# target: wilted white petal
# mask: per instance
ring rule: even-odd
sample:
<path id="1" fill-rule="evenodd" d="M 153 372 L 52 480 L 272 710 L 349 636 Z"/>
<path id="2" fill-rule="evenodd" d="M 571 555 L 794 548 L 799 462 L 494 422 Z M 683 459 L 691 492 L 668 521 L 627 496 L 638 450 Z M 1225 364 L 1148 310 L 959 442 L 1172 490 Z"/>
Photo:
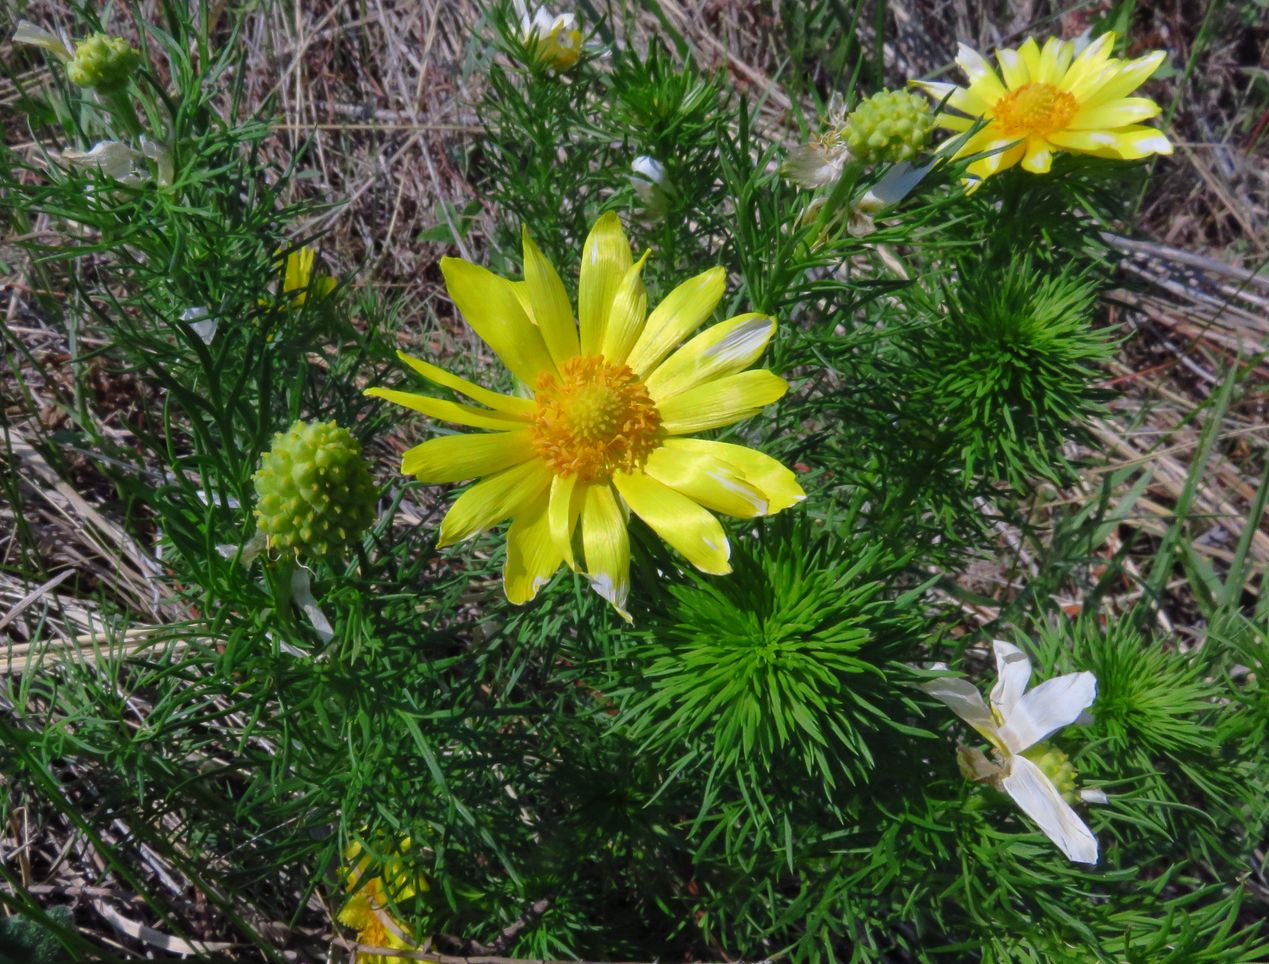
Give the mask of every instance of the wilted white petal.
<path id="1" fill-rule="evenodd" d="M 1002 717 L 1007 720 L 1013 708 L 1022 696 L 1030 679 L 1031 673 L 1031 662 L 1023 651 L 1012 644 L 1002 640 L 993 641 L 998 678 L 991 691 L 990 698 L 992 706 Z"/>
<path id="2" fill-rule="evenodd" d="M 293 600 L 305 615 L 323 643 L 330 641 L 334 634 L 333 628 L 318 605 L 311 591 L 311 580 L 309 570 L 297 565 L 291 576 L 291 591 Z"/>
<path id="3" fill-rule="evenodd" d="M 1096 698 L 1097 685 L 1095 676 L 1090 672 L 1068 674 L 1045 681 L 1026 693 L 1007 713 L 1002 712 L 1003 722 L 999 729 L 1000 735 L 1006 746 L 1012 753 L 1021 753 L 1063 727 L 1073 723 Z"/>
<path id="4" fill-rule="evenodd" d="M 239 556 L 239 546 L 233 543 L 225 544 L 218 544 L 216 548 L 218 553 L 224 558 L 231 559 L 237 554 L 241 565 L 249 567 L 267 546 L 267 539 L 263 532 L 257 530 L 253 535 L 241 548 L 241 552 Z"/>
<path id="5" fill-rule="evenodd" d="M 943 702 L 964 721 L 993 743 L 997 743 L 995 719 L 976 687 L 967 680 L 949 677 L 930 680 L 920 684 L 920 688 L 928 694 Z"/>
<path id="6" fill-rule="evenodd" d="M 142 135 L 140 139 L 141 150 L 144 155 L 156 164 L 158 175 L 157 179 L 160 186 L 165 187 L 170 186 L 173 181 L 173 166 L 170 151 L 163 145 L 155 141 L 146 135 Z"/>
<path id="7" fill-rule="evenodd" d="M 1056 787 L 1034 763 L 1022 756 L 1012 756 L 1008 762 L 1008 772 L 1001 781 L 1001 787 L 1058 847 L 1071 861 L 1095 865 L 1098 858 L 1098 845 L 1094 835 L 1062 797 Z"/>
<path id="8" fill-rule="evenodd" d="M 64 39 L 49 31 L 43 29 L 26 20 L 19 20 L 12 38 L 13 42 L 37 46 L 46 49 L 66 62 L 72 59 L 73 54 L 68 44 Z"/>
<path id="9" fill-rule="evenodd" d="M 179 320 L 189 325 L 196 335 L 206 344 L 210 343 L 218 329 L 218 319 L 210 317 L 210 311 L 205 307 L 200 306 L 187 308 L 179 315 Z"/>
<path id="10" fill-rule="evenodd" d="M 647 182 L 658 185 L 663 184 L 665 179 L 665 168 L 660 162 L 650 155 L 640 155 L 635 158 L 631 165 L 633 174 Z"/>
<path id="11" fill-rule="evenodd" d="M 812 189 L 832 183 L 840 176 L 847 154 L 846 148 L 830 148 L 819 142 L 813 142 L 792 149 L 781 167 L 781 175 L 801 187 Z"/>
<path id="12" fill-rule="evenodd" d="M 100 141 L 87 152 L 69 150 L 62 152 L 61 159 L 71 166 L 84 169 L 96 169 L 106 176 L 126 184 L 139 184 L 148 178 L 144 156 L 122 141 Z"/>
<path id="13" fill-rule="evenodd" d="M 1097 788 L 1082 788 L 1079 792 L 1080 799 L 1085 803 L 1103 805 L 1107 804 L 1109 801 L 1107 794 L 1102 790 Z"/>

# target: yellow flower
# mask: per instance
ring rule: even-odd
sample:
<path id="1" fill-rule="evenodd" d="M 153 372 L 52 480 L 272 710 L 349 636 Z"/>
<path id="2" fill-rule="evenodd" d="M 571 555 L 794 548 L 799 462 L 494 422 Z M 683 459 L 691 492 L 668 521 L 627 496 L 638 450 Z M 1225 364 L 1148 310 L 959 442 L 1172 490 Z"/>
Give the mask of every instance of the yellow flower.
<path id="1" fill-rule="evenodd" d="M 543 7 L 538 7 L 532 16 L 525 12 L 521 21 L 521 37 L 528 52 L 540 63 L 558 72 L 568 71 L 577 63 L 582 52 L 582 31 L 578 29 L 576 17 L 570 13 L 552 15 Z"/>
<path id="2" fill-rule="evenodd" d="M 968 87 L 929 82 L 912 82 L 960 114 L 940 113 L 939 126 L 958 132 L 968 131 L 980 117 L 988 123 L 956 150 L 955 158 L 987 151 L 995 152 L 968 165 L 967 174 L 979 181 L 1019 163 L 1033 173 L 1048 173 L 1055 151 L 1068 151 L 1125 160 L 1172 153 L 1173 147 L 1163 132 L 1140 123 L 1158 115 L 1161 107 L 1148 98 L 1128 96 L 1155 72 L 1166 56 L 1161 50 L 1130 61 L 1109 57 L 1116 35 L 1105 32 L 1077 55 L 1075 43 L 1050 37 L 1042 48 L 1029 37 L 1018 49 L 1002 48 L 996 52 L 1000 75 L 986 59 L 962 43 L 956 60 L 969 79 Z"/>
<path id="3" fill-rule="evenodd" d="M 525 280 L 515 283 L 468 262 L 448 257 L 440 262 L 450 296 L 470 325 L 518 379 L 533 390 L 531 399 L 496 394 L 423 361 L 402 355 L 405 362 L 430 381 L 466 395 L 476 406 L 375 387 L 366 392 L 445 421 L 492 432 L 450 435 L 426 441 L 404 453 L 402 472 L 433 484 L 487 476 L 459 497 L 442 522 L 439 546 L 451 545 L 511 518 L 503 582 L 508 599 L 517 604 L 531 600 L 563 562 L 587 574 L 591 585 L 626 618 L 630 554 L 626 524 L 631 510 L 702 572 L 729 573 L 729 543 L 713 512 L 748 518 L 779 512 L 805 497 L 792 472 L 770 457 L 740 445 L 685 437 L 740 421 L 783 396 L 788 384 L 768 370 L 745 371 L 764 351 L 777 326 L 773 318 L 751 313 L 725 320 L 682 344 L 714 310 L 724 291 L 725 271 L 717 266 L 677 286 L 649 315 L 641 271 L 647 256 L 635 263 L 616 214 L 601 216 L 585 242 L 580 270 L 578 323 L 560 278 L 525 230 L 523 237 Z M 580 527 L 581 559 L 574 553 L 574 532 Z"/>
<path id="4" fill-rule="evenodd" d="M 401 856 L 410 849 L 411 841 L 407 836 L 385 859 L 378 875 L 367 877 L 372 861 L 371 855 L 363 854 L 360 843 L 352 843 L 345 853 L 345 859 L 353 866 L 342 871 L 349 896 L 338 914 L 338 922 L 357 931 L 357 942 L 364 945 L 395 949 L 415 949 L 418 945 L 409 927 L 397 919 L 391 909 L 394 902 L 399 903 L 429 889 L 423 876 L 410 872 Z M 410 960 L 401 956 L 359 952 L 354 960 L 359 964 L 386 964 Z M 391 881 L 385 884 L 385 875 Z"/>
<path id="5" fill-rule="evenodd" d="M 286 257 L 283 271 L 282 306 L 290 308 L 298 308 L 304 304 L 309 294 L 319 298 L 330 293 L 336 287 L 336 279 L 327 275 L 314 275 L 313 271 L 316 253 L 312 248 L 305 246 L 290 252 Z M 271 302 L 261 299 L 260 303 L 267 306 Z M 281 254 L 280 248 L 275 254 Z"/>

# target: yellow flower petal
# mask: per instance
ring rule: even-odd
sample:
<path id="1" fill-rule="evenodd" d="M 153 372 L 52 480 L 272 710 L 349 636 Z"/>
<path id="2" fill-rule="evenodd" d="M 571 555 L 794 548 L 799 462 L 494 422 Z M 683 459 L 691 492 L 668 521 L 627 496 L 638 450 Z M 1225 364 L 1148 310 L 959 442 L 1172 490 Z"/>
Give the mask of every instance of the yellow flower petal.
<path id="1" fill-rule="evenodd" d="M 734 517 L 751 518 L 768 514 L 768 502 L 763 493 L 745 480 L 742 473 L 730 464 L 719 460 L 707 452 L 697 452 L 671 447 L 668 443 L 676 440 L 671 439 L 651 454 L 644 467 L 646 474 L 708 509 Z"/>
<path id="2" fill-rule="evenodd" d="M 728 425 L 751 416 L 784 395 L 788 387 L 785 380 L 767 370 L 752 370 L 738 373 L 711 381 L 678 395 L 657 406 L 663 419 L 662 428 L 670 435 L 686 434 Z"/>
<path id="3" fill-rule="evenodd" d="M 528 399 L 515 397 L 493 392 L 420 359 L 398 352 L 398 357 L 409 366 L 425 378 L 441 386 L 466 396 L 476 402 L 506 415 L 527 420 L 535 409 L 534 401 Z"/>
<path id="4" fill-rule="evenodd" d="M 776 514 L 803 500 L 806 496 L 794 473 L 775 459 L 756 450 L 738 444 L 691 438 L 672 438 L 666 440 L 662 449 L 690 458 L 703 460 L 698 464 L 709 464 L 738 473 L 744 481 L 758 491 L 767 502 L 766 515 Z M 672 484 L 669 479 L 658 476 L 668 484 Z M 710 507 L 704 499 L 697 500 Z"/>
<path id="5" fill-rule="evenodd" d="M 573 570 L 577 569 L 573 551 L 573 534 L 581 511 L 585 493 L 585 487 L 577 487 L 577 475 L 555 476 L 552 481 L 548 511 L 551 537 L 554 541 L 563 561 Z"/>
<path id="6" fill-rule="evenodd" d="M 730 547 L 720 523 L 711 513 L 694 501 L 648 475 L 640 473 L 618 473 L 612 481 L 632 511 L 651 527 L 661 539 L 684 555 L 696 568 L 711 574 L 725 574 L 731 571 L 729 561 Z"/>
<path id="7" fill-rule="evenodd" d="M 507 555 L 503 573 L 504 590 L 509 602 L 518 605 L 531 601 L 542 586 L 546 584 L 559 567 L 562 557 L 551 535 L 548 513 L 549 490 L 545 490 L 516 516 L 508 530 L 507 541 Z"/>
<path id="8" fill-rule="evenodd" d="M 1029 77 L 1033 79 L 1039 76 L 1041 68 L 1041 51 L 1034 38 L 1029 37 L 1018 47 L 1018 53 L 1027 69 Z"/>
<path id="9" fill-rule="evenodd" d="M 631 251 L 616 213 L 610 211 L 601 216 L 590 232 L 584 245 L 579 278 L 579 317 L 581 354 L 599 354 L 604 341 L 604 330 L 615 296 L 623 278 L 633 262 Z"/>
<path id="10" fill-rule="evenodd" d="M 524 507 L 549 487 L 552 475 L 546 465 L 539 460 L 533 460 L 506 469 L 472 486 L 457 499 L 442 521 L 440 537 L 436 547 L 441 548 L 469 538 L 519 514 Z"/>
<path id="11" fill-rule="evenodd" d="M 971 97 L 992 105 L 1005 96 L 1006 91 L 990 64 L 978 53 L 964 43 L 959 43 L 956 61 L 969 78 L 967 90 Z"/>
<path id="12" fill-rule="evenodd" d="M 648 257 L 647 252 L 627 270 L 614 296 L 604 330 L 601 353 L 606 360 L 615 365 L 622 365 L 643 329 L 647 316 L 647 296 L 641 273 Z"/>
<path id="13" fill-rule="evenodd" d="M 775 319 L 758 313 L 749 313 L 732 318 L 711 327 L 680 348 L 646 378 L 645 384 L 652 398 L 658 402 L 669 399 L 706 381 L 745 369 L 762 354 L 776 329 Z"/>
<path id="14" fill-rule="evenodd" d="M 1073 56 L 1073 45 L 1056 37 L 1050 37 L 1045 43 L 1040 55 L 1039 70 L 1033 77 L 1034 82 L 1052 85 L 1056 85 L 1064 76 Z"/>
<path id="15" fill-rule="evenodd" d="M 978 150 L 994 152 L 970 164 L 966 168 L 967 174 L 983 179 L 1017 164 L 1021 161 L 1025 153 L 1025 143 L 1021 142 L 1014 136 L 1004 136 L 984 145 Z"/>
<path id="16" fill-rule="evenodd" d="M 1159 115 L 1161 109 L 1157 103 L 1146 98 L 1133 97 L 1120 99 L 1091 107 L 1083 107 L 1072 119 L 1068 126 L 1069 130 L 1104 130 L 1134 125 Z"/>
<path id="17" fill-rule="evenodd" d="M 726 271 L 721 267 L 714 267 L 678 285 L 651 313 L 642 332 L 626 360 L 626 364 L 641 378 L 703 323 L 713 312 L 721 299 L 726 281 Z"/>
<path id="18" fill-rule="evenodd" d="M 911 85 L 922 89 L 938 103 L 945 103 L 947 107 L 958 110 L 975 119 L 989 112 L 994 103 L 982 100 L 965 89 L 950 83 L 927 81 L 910 81 Z M 944 111 L 940 116 L 940 124 L 947 115 Z"/>
<path id="19" fill-rule="evenodd" d="M 1072 88 L 1071 93 L 1084 106 L 1095 106 L 1125 97 L 1132 93 L 1154 73 L 1166 58 L 1166 51 L 1156 51 L 1132 61 L 1114 61 L 1100 74 Z"/>
<path id="20" fill-rule="evenodd" d="M 437 419 L 476 428 L 510 431 L 524 428 L 524 421 L 485 409 L 408 392 L 375 387 L 365 390 L 364 394 L 369 397 L 378 397 Z"/>
<path id="21" fill-rule="evenodd" d="M 996 51 L 996 56 L 1004 83 L 1008 89 L 1013 90 L 1023 86 L 1031 82 L 1031 75 L 1024 59 L 1016 49 L 1008 48 L 1001 48 Z"/>
<path id="22" fill-rule="evenodd" d="M 1055 132 L 1047 138 L 1054 144 L 1065 149 L 1106 157 L 1129 160 L 1138 159 L 1155 154 L 1171 155 L 1173 147 L 1164 133 L 1152 127 L 1139 126 L 1110 131 L 1073 131 Z"/>
<path id="23" fill-rule="evenodd" d="M 1115 41 L 1115 32 L 1108 32 L 1101 35 L 1074 59 L 1058 86 L 1062 91 L 1071 92 L 1080 86 L 1088 78 L 1098 76 L 1106 66 Z"/>
<path id="24" fill-rule="evenodd" d="M 585 487 L 581 514 L 582 536 L 586 571 L 593 589 L 610 602 L 620 615 L 628 622 L 633 621 L 625 607 L 629 591 L 629 577 L 630 555 L 626 520 L 610 485 L 596 484 Z"/>
<path id="25" fill-rule="evenodd" d="M 469 325 L 489 346 L 508 369 L 526 384 L 533 385 L 539 373 L 545 371 L 555 373 L 556 369 L 538 328 L 529 319 L 522 308 L 512 283 L 480 266 L 455 258 L 448 257 L 441 260 L 441 267 L 448 291 L 454 303 Z"/>
<path id="26" fill-rule="evenodd" d="M 557 365 L 578 354 L 579 348 L 578 334 L 567 292 L 555 269 L 542 253 L 530 236 L 527 227 L 522 227 L 522 241 L 526 292 L 531 306 L 530 315 L 541 331 L 545 343 L 551 356 Z"/>
<path id="27" fill-rule="evenodd" d="M 1052 147 L 1044 138 L 1033 136 L 1028 138 L 1025 144 L 1025 152 L 1021 162 L 1022 166 L 1033 173 L 1047 173 L 1051 168 L 1053 152 Z"/>
<path id="28" fill-rule="evenodd" d="M 354 930 L 361 931 L 368 927 L 374 913 L 369 899 L 364 893 L 359 893 L 348 898 L 338 913 L 337 918 L 340 923 Z"/>
<path id="29" fill-rule="evenodd" d="M 452 483 L 493 474 L 536 457 L 531 431 L 524 429 L 519 431 L 441 436 L 424 442 L 406 451 L 403 456 L 401 470 L 402 474 L 415 476 L 419 481 L 431 484 Z"/>

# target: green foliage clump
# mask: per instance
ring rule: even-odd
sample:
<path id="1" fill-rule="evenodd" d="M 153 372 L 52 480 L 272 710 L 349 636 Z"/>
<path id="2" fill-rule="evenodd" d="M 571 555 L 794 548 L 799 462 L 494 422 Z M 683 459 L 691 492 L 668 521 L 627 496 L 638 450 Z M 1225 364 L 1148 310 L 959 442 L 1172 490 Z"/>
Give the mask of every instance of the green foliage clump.
<path id="1" fill-rule="evenodd" d="M 924 316 L 912 338 L 912 365 L 919 382 L 912 399 L 916 409 L 931 415 L 944 447 L 958 458 L 967 476 L 982 475 L 1024 489 L 1034 477 L 1061 480 L 1070 474 L 1062 445 L 1083 435 L 1087 419 L 1104 411 L 1104 393 L 1097 389 L 1101 365 L 1112 356 L 1115 343 L 1112 332 L 1094 326 L 1093 308 L 1097 288 L 1089 278 L 1069 271 L 1049 275 L 1024 257 L 999 268 L 972 262 L 960 263 L 955 282 L 946 281 L 938 287 L 936 299 L 917 299 Z"/>
<path id="2" fill-rule="evenodd" d="M 67 65 L 67 77 L 76 85 L 109 94 L 120 90 L 128 81 L 141 62 L 140 54 L 121 37 L 113 37 L 103 33 L 94 33 L 76 45 L 73 58 Z"/>
<path id="3" fill-rule="evenodd" d="M 260 531 L 266 535 L 270 546 L 322 556 L 341 551 L 364 532 L 373 520 L 376 490 L 359 443 L 349 432 L 332 421 L 323 423 L 296 420 L 285 433 L 277 433 L 253 480 L 258 500 L 255 512 Z"/>
<path id="4" fill-rule="evenodd" d="M 625 717 L 635 738 L 646 738 L 651 748 L 672 758 L 683 743 L 704 747 L 712 765 L 743 780 L 795 762 L 830 791 L 843 777 L 852 782 L 863 779 L 876 762 L 868 738 L 889 724 L 878 707 L 894 694 L 893 661 L 904 651 L 912 626 L 906 608 L 913 597 L 896 598 L 889 590 L 897 565 L 887 550 L 857 538 L 842 544 L 807 523 L 781 523 L 759 540 L 738 545 L 732 555 L 733 574 L 725 581 L 698 577 L 670 587 L 671 603 L 647 630 L 638 633 L 642 642 L 630 651 L 642 680 Z"/>
<path id="5" fill-rule="evenodd" d="M 914 92 L 901 90 L 884 90 L 865 99 L 848 115 L 843 135 L 854 157 L 868 163 L 895 163 L 912 160 L 925 146 L 934 122 L 934 116 L 926 98 Z"/>

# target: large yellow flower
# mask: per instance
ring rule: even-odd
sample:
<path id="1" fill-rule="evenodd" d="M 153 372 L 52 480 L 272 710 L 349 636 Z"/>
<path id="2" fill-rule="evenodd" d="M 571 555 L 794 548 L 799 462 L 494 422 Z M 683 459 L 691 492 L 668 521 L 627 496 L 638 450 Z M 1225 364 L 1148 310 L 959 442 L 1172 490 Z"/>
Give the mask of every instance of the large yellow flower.
<path id="1" fill-rule="evenodd" d="M 626 618 L 630 557 L 626 524 L 631 510 L 702 572 L 729 573 L 729 543 L 713 512 L 748 518 L 779 512 L 805 497 L 792 472 L 770 457 L 740 445 L 685 437 L 738 422 L 783 396 L 788 384 L 769 370 L 745 371 L 762 353 L 777 327 L 772 317 L 745 313 L 715 325 L 682 344 L 714 310 L 724 291 L 725 271 L 717 266 L 679 285 L 649 314 L 641 272 L 646 255 L 636 263 L 615 213 L 601 216 L 585 242 L 580 273 L 577 323 L 562 281 L 525 230 L 523 240 L 525 280 L 515 283 L 461 259 L 443 258 L 441 265 L 450 297 L 471 326 L 533 396 L 515 397 L 489 391 L 419 359 L 400 357 L 426 379 L 467 396 L 475 405 L 380 388 L 366 392 L 445 421 L 491 432 L 449 435 L 427 441 L 404 453 L 402 472 L 433 484 L 487 476 L 458 498 L 442 522 L 439 546 L 451 545 L 511 518 L 504 576 L 505 593 L 514 604 L 530 601 L 563 562 L 587 574 L 593 587 Z M 574 553 L 574 533 L 580 527 L 581 558 Z"/>
<path id="2" fill-rule="evenodd" d="M 955 151 L 955 158 L 987 151 L 995 152 L 968 165 L 967 175 L 980 180 L 1017 164 L 1034 173 L 1048 173 L 1055 151 L 1069 151 L 1125 160 L 1172 153 L 1173 147 L 1163 132 L 1140 123 L 1159 114 L 1159 105 L 1147 98 L 1128 96 L 1155 72 L 1166 56 L 1161 50 L 1133 60 L 1110 58 L 1116 35 L 1104 33 L 1076 56 L 1074 43 L 1050 37 L 1042 48 L 1030 37 L 1018 49 L 998 49 L 999 76 L 988 60 L 961 43 L 956 61 L 970 80 L 968 87 L 932 82 L 913 82 L 941 101 L 947 97 L 947 106 L 961 113 L 940 113 L 939 126 L 958 132 L 968 131 L 980 117 L 988 122 Z"/>

